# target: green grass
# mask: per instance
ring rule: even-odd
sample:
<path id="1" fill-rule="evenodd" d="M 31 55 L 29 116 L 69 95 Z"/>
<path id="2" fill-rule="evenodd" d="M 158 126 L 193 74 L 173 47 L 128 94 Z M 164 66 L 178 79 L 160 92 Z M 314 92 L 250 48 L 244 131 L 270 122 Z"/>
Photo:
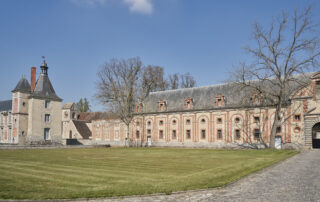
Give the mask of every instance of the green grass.
<path id="1" fill-rule="evenodd" d="M 170 193 L 176 191 L 217 187 L 225 185 L 249 174 L 296 154 L 296 151 L 272 150 L 221 150 L 199 149 L 152 148 L 150 148 L 94 148 L 90 149 L 50 149 L 28 150 L 0 150 L 0 199 L 46 199 L 69 198 L 82 198 L 103 197 L 160 193 Z"/>

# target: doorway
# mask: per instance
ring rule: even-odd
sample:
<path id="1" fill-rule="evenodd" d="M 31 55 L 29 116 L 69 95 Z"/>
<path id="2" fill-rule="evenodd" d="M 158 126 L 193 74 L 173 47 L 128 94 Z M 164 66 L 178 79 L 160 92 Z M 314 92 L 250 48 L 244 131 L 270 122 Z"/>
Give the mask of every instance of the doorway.
<path id="1" fill-rule="evenodd" d="M 312 127 L 312 148 L 320 148 L 320 122 L 316 124 Z"/>

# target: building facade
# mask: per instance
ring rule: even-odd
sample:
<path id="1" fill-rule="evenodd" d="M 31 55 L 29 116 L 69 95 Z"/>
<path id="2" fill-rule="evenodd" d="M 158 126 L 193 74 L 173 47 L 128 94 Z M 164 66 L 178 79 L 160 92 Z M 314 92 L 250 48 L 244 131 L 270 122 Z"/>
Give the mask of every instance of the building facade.
<path id="1" fill-rule="evenodd" d="M 57 144 L 61 144 L 62 140 L 61 138 L 62 130 L 61 125 L 62 121 L 61 116 L 62 111 L 61 106 L 62 99 L 57 96 L 51 83 L 48 76 L 48 67 L 45 61 L 42 62 L 40 76 L 36 79 L 36 67 L 31 67 L 31 85 L 25 77 L 22 77 L 12 92 L 12 100 L 4 101 L 0 102 L 1 119 L 0 126 L 1 133 L 0 144 L 6 144 L 30 145 Z"/>
<path id="2" fill-rule="evenodd" d="M 148 145 L 161 146 L 208 147 L 222 148 L 227 147 L 263 147 L 269 144 L 269 140 L 274 117 L 275 109 L 265 103 L 256 95 L 245 92 L 235 92 L 232 84 L 224 84 L 204 87 L 163 91 L 151 93 L 145 101 L 137 106 L 137 112 L 130 126 L 130 144 L 146 146 Z M 308 85 L 302 86 L 297 86 L 295 93 L 289 96 L 287 101 L 282 110 L 280 119 L 281 124 L 277 126 L 276 143 L 276 148 L 315 148 L 319 147 L 320 134 L 320 73 L 315 73 L 308 80 Z M 96 120 L 92 121 L 92 141 L 105 144 L 118 145 L 124 145 L 126 142 L 126 126 L 119 120 L 116 119 L 112 120 Z"/>

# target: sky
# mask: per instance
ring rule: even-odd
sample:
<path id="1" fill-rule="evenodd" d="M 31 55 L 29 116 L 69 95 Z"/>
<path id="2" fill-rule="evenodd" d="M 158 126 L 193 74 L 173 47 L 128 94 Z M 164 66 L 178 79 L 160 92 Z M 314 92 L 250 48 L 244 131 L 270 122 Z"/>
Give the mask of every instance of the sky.
<path id="1" fill-rule="evenodd" d="M 198 86 L 210 85 L 220 83 L 228 79 L 229 72 L 241 62 L 251 59 L 243 49 L 247 45 L 252 45 L 252 23 L 258 22 L 267 27 L 273 18 L 278 17 L 283 10 L 292 15 L 294 9 L 303 9 L 309 5 L 313 6 L 313 21 L 320 23 L 320 1 L 314 0 L 203 0 L 53 0 L 0 0 L 0 100 L 11 99 L 11 92 L 24 74 L 30 81 L 30 67 L 35 66 L 39 75 L 42 56 L 45 56 L 49 69 L 49 76 L 58 96 L 64 99 L 64 102 L 76 102 L 83 97 L 88 97 L 93 111 L 100 111 L 105 109 L 94 97 L 96 91 L 97 73 L 103 64 L 113 58 L 125 59 L 139 56 L 145 65 L 158 65 L 164 67 L 166 73 L 183 73 L 188 72 L 195 77 Z"/>

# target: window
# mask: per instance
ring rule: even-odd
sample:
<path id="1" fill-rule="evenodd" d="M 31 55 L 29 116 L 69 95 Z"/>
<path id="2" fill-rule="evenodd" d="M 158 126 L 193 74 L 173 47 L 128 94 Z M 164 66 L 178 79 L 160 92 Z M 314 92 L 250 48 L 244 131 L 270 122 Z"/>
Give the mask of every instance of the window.
<path id="1" fill-rule="evenodd" d="M 260 129 L 254 129 L 254 139 L 260 139 Z"/>
<path id="2" fill-rule="evenodd" d="M 21 104 L 24 106 L 27 104 L 24 102 Z"/>
<path id="3" fill-rule="evenodd" d="M 148 134 L 151 134 L 151 130 L 149 128 L 147 131 Z"/>
<path id="4" fill-rule="evenodd" d="M 186 122 L 187 126 L 188 125 L 191 123 L 190 119 L 187 119 Z"/>
<path id="5" fill-rule="evenodd" d="M 316 85 L 320 85 L 320 80 L 318 80 L 317 82 L 316 80 Z"/>
<path id="6" fill-rule="evenodd" d="M 201 123 L 205 123 L 206 121 L 207 120 L 203 119 L 202 118 Z"/>
<path id="7" fill-rule="evenodd" d="M 50 128 L 45 128 L 44 131 L 44 140 L 50 140 Z"/>
<path id="8" fill-rule="evenodd" d="M 241 130 L 237 129 L 235 131 L 235 137 L 237 140 L 240 139 L 241 135 L 240 137 L 240 131 Z"/>
<path id="9" fill-rule="evenodd" d="M 72 114 L 72 119 L 75 119 L 76 117 L 76 113 L 74 111 Z"/>
<path id="10" fill-rule="evenodd" d="M 276 128 L 276 133 L 281 133 L 281 127 L 280 126 Z"/>
<path id="11" fill-rule="evenodd" d="M 148 121 L 147 124 L 149 127 L 151 125 L 151 121 Z"/>
<path id="12" fill-rule="evenodd" d="M 50 122 L 50 114 L 45 114 L 45 121 L 46 123 Z"/>
<path id="13" fill-rule="evenodd" d="M 176 130 L 172 130 L 172 139 L 176 139 Z"/>
<path id="14" fill-rule="evenodd" d="M 220 129 L 218 130 L 217 131 L 217 139 L 222 139 L 222 130 Z"/>
<path id="15" fill-rule="evenodd" d="M 189 97 L 185 100 L 185 109 L 192 109 L 193 101 L 193 99 Z"/>
<path id="16" fill-rule="evenodd" d="M 260 121 L 260 117 L 256 116 L 254 118 L 254 122 L 257 123 L 261 122 Z"/>
<path id="17" fill-rule="evenodd" d="M 294 118 L 295 121 L 300 121 L 301 119 L 301 115 L 295 115 Z"/>
<path id="18" fill-rule="evenodd" d="M 163 120 L 160 120 L 159 123 L 159 125 L 163 125 Z"/>
<path id="19" fill-rule="evenodd" d="M 21 133 L 22 137 L 24 137 L 25 133 L 23 130 Z"/>
<path id="20" fill-rule="evenodd" d="M 4 138 L 3 127 L 1 127 L 0 131 L 1 129 L 0 134 L 0 140 L 4 140 Z"/>
<path id="21" fill-rule="evenodd" d="M 160 130 L 159 133 L 159 139 L 163 139 L 163 130 Z"/>
<path id="22" fill-rule="evenodd" d="M 186 137 L 187 139 L 191 139 L 191 130 L 186 130 Z"/>
<path id="23" fill-rule="evenodd" d="M 49 108 L 50 106 L 50 101 L 49 100 L 45 100 L 45 108 Z"/>
<path id="24" fill-rule="evenodd" d="M 204 139 L 206 138 L 206 130 L 201 130 L 201 138 Z"/>
<path id="25" fill-rule="evenodd" d="M 222 122 L 222 118 L 217 118 L 217 123 L 221 124 Z"/>
<path id="26" fill-rule="evenodd" d="M 70 130 L 69 133 L 69 139 L 72 139 L 72 130 Z"/>
<path id="27" fill-rule="evenodd" d="M 174 126 L 176 124 L 176 120 L 173 120 L 172 123 Z"/>
<path id="28" fill-rule="evenodd" d="M 139 126 L 140 124 L 140 122 L 136 122 L 136 126 Z"/>
<path id="29" fill-rule="evenodd" d="M 235 118 L 235 123 L 239 123 L 240 122 L 240 118 L 238 117 Z"/>
<path id="30" fill-rule="evenodd" d="M 138 129 L 136 132 L 136 138 L 139 139 L 140 137 L 140 131 Z"/>

